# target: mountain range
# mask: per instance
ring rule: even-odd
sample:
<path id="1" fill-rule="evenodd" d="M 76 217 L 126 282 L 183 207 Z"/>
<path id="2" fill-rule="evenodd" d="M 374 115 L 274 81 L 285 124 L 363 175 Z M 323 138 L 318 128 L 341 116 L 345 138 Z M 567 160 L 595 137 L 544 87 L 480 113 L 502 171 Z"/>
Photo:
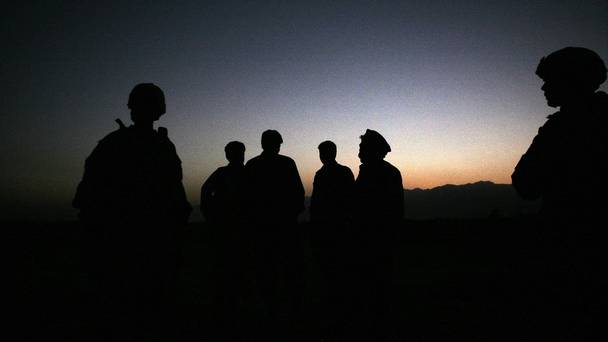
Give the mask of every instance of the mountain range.
<path id="1" fill-rule="evenodd" d="M 515 217 L 531 215 L 538 212 L 540 205 L 540 201 L 527 201 L 520 198 L 510 184 L 497 184 L 487 181 L 457 185 L 448 184 L 430 189 L 418 189 L 404 190 L 405 214 L 406 219 L 469 219 L 495 217 Z"/>
<path id="2" fill-rule="evenodd" d="M 510 184 L 498 184 L 488 181 L 481 181 L 473 183 L 458 185 L 448 184 L 429 189 L 404 189 L 404 210 L 406 219 L 417 220 L 456 219 L 483 219 L 492 217 L 497 218 L 507 218 L 527 216 L 537 213 L 540 207 L 540 201 L 527 201 L 520 198 Z M 308 221 L 309 217 L 308 210 L 310 203 L 310 199 L 308 195 L 305 199 L 306 210 L 300 216 L 299 221 Z M 202 220 L 197 204 L 192 213 L 190 221 L 196 222 Z"/>
<path id="3" fill-rule="evenodd" d="M 404 215 L 406 219 L 419 220 L 450 219 L 466 219 L 505 218 L 526 216 L 536 214 L 540 207 L 540 201 L 527 201 L 520 198 L 510 184 L 498 184 L 488 181 L 481 181 L 460 185 L 448 184 L 429 189 L 404 189 Z M 300 221 L 308 221 L 308 214 L 307 210 L 300 217 Z M 310 203 L 310 197 L 306 197 L 306 209 Z"/>

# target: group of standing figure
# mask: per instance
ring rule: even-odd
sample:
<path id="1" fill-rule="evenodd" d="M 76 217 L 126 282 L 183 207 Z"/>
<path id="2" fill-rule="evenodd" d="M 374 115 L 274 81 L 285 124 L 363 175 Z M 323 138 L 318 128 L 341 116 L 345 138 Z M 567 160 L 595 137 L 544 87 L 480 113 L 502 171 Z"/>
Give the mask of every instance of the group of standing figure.
<path id="1" fill-rule="evenodd" d="M 101 140 L 86 161 L 84 173 L 73 202 L 91 238 L 88 250 L 95 280 L 100 291 L 94 302 L 95 321 L 102 324 L 97 335 L 111 338 L 127 327 L 134 332 L 147 331 L 164 317 L 158 297 L 169 300 L 179 262 L 180 233 L 192 210 L 183 189 L 181 162 L 165 128 L 154 129 L 153 124 L 165 111 L 164 93 L 155 84 L 138 84 L 130 93 L 128 105 L 133 125 L 126 127 L 118 120 L 121 127 Z M 606 207 L 607 142 L 605 132 L 608 107 L 608 95 L 597 90 L 606 79 L 606 66 L 597 54 L 585 48 L 564 48 L 542 59 L 537 69 L 549 107 L 560 107 L 560 111 L 551 115 L 515 168 L 512 178 L 515 189 L 525 199 L 542 199 L 543 227 L 554 234 L 543 251 L 551 259 L 549 277 L 538 280 L 538 287 L 563 285 L 557 295 L 548 296 L 543 311 L 558 321 L 565 309 L 579 312 L 572 329 L 580 333 L 596 313 L 594 303 L 600 292 L 599 278 L 600 230 L 595 220 L 607 221 L 602 214 Z M 268 328 L 259 340 L 268 339 L 267 334 L 278 331 L 293 332 L 305 283 L 301 236 L 296 219 L 304 208 L 304 189 L 295 163 L 291 158 L 279 154 L 282 138 L 278 131 L 268 130 L 262 134 L 262 153 L 244 164 L 245 146 L 239 142 L 229 142 L 225 149 L 229 164 L 216 170 L 204 184 L 201 191 L 201 211 L 218 236 L 222 275 L 217 278 L 225 292 L 217 295 L 220 315 L 230 316 L 239 310 L 234 294 L 245 291 L 250 283 L 263 300 Z M 319 155 L 323 165 L 315 176 L 310 208 L 311 224 L 307 232 L 319 272 L 324 275 L 327 295 L 324 299 L 325 335 L 340 334 L 340 328 L 379 341 L 388 330 L 383 327 L 392 262 L 392 233 L 403 216 L 403 191 L 400 171 L 383 159 L 392 148 L 378 132 L 366 130 L 359 146 L 360 170 L 356 180 L 350 169 L 336 162 L 336 145 L 329 140 L 319 144 Z"/>
<path id="2" fill-rule="evenodd" d="M 130 93 L 128 105 L 133 125 L 127 127 L 118 120 L 120 128 L 102 139 L 86 161 L 84 175 L 72 204 L 80 210 L 79 217 L 86 226 L 89 238 L 88 253 L 94 279 L 100 291 L 95 300 L 97 322 L 113 322 L 104 324 L 105 333 L 112 334 L 111 330 L 145 331 L 144 327 L 163 317 L 175 286 L 175 272 L 180 261 L 180 235 L 192 209 L 186 198 L 182 182 L 181 162 L 164 128 L 153 130 L 153 124 L 165 111 L 164 93 L 155 84 L 138 84 Z M 226 144 L 225 151 L 229 164 L 216 170 L 205 182 L 201 190 L 201 211 L 214 232 L 218 261 L 215 278 L 217 292 L 215 309 L 224 333 L 237 331 L 228 323 L 244 309 L 238 305 L 252 288 L 263 303 L 265 315 L 260 331 L 288 336 L 296 330 L 303 298 L 305 258 L 298 216 L 305 208 L 305 193 L 295 162 L 289 157 L 279 154 L 283 139 L 278 131 L 268 130 L 262 133 L 262 153 L 244 164 L 245 144 L 235 141 Z M 368 130 L 361 137 L 359 156 L 362 163 L 356 180 L 349 168 L 336 163 L 336 145 L 328 140 L 320 144 L 319 151 L 323 167 L 316 173 L 310 208 L 312 227 L 309 233 L 318 264 L 327 281 L 326 300 L 345 299 L 325 307 L 324 312 L 341 316 L 325 318 L 341 326 L 349 304 L 351 317 L 380 317 L 385 303 L 382 296 L 390 279 L 391 262 L 390 233 L 403 217 L 403 198 L 402 179 L 399 170 L 384 160 L 391 147 L 377 131 Z M 159 298 L 164 298 L 166 305 L 157 305 Z M 374 321 L 367 331 L 375 330 Z"/>
<path id="3" fill-rule="evenodd" d="M 296 165 L 292 159 L 279 153 L 283 139 L 278 131 L 268 130 L 263 133 L 261 141 L 263 152 L 244 164 L 245 145 L 235 140 L 226 145 L 225 150 L 229 164 L 219 168 L 206 180 L 201 189 L 201 212 L 217 233 L 221 261 L 218 267 L 223 291 L 228 293 L 217 297 L 221 300 L 219 307 L 228 309 L 226 321 L 239 310 L 233 306 L 240 294 L 247 293 L 249 284 L 254 283 L 268 310 L 269 321 L 275 331 L 282 326 L 292 330 L 301 305 L 303 290 L 305 286 L 303 241 L 309 241 L 319 270 L 323 274 L 326 285 L 323 313 L 333 313 L 324 319 L 344 325 L 345 307 L 364 297 L 369 303 L 351 307 L 351 314 L 357 308 L 364 308 L 368 318 L 382 314 L 382 294 L 387 293 L 391 269 L 391 232 L 403 217 L 403 193 L 401 172 L 383 159 L 392 148 L 378 132 L 369 129 L 361 137 L 358 156 L 362 162 L 357 180 L 349 168 L 336 162 L 337 147 L 332 141 L 324 141 L 319 146 L 319 156 L 324 166 L 315 175 L 310 206 L 311 224 L 306 232 L 300 231 L 296 218 L 304 209 L 304 190 Z M 339 327 L 325 327 L 331 335 Z M 355 296 L 351 289 L 366 288 Z M 277 322 L 283 313 L 288 319 L 284 322 Z M 369 289 L 374 293 L 370 296 L 364 295 Z M 246 276 L 252 277 L 255 281 L 247 282 Z"/>

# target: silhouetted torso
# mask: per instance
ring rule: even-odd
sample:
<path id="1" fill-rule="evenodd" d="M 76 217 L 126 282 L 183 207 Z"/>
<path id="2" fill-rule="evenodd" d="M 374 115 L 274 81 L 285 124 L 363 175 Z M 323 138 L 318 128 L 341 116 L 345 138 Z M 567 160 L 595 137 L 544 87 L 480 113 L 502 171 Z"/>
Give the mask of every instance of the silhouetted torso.
<path id="1" fill-rule="evenodd" d="M 343 222 L 347 220 L 352 212 L 352 200 L 354 184 L 354 177 L 352 172 L 348 167 L 332 162 L 324 165 L 315 173 L 310 209 L 311 221 L 318 223 Z"/>
<path id="2" fill-rule="evenodd" d="M 201 190 L 201 209 L 204 216 L 209 222 L 224 223 L 238 223 L 243 221 L 244 217 L 244 202 L 243 193 L 245 185 L 245 169 L 243 165 L 232 165 L 232 164 L 217 169 L 204 183 Z"/>
<path id="3" fill-rule="evenodd" d="M 564 109 L 548 117 L 548 121 L 540 128 L 530 147 L 520 160 L 512 176 L 513 184 L 519 194 L 528 199 L 543 198 L 542 213 L 549 217 L 586 217 L 600 214 L 605 209 L 606 199 L 606 186 L 608 143 L 605 133 L 608 115 L 608 95 L 602 92 L 597 92 L 583 105 L 576 108 Z"/>
<path id="4" fill-rule="evenodd" d="M 74 206 L 80 209 L 80 218 L 85 221 L 98 223 L 105 222 L 141 224 L 146 222 L 163 223 L 185 223 L 191 210 L 182 185 L 182 175 L 181 162 L 172 143 L 166 135 L 155 130 L 141 129 L 131 126 L 113 132 L 101 140 L 86 161 L 85 172 L 74 199 Z"/>
<path id="5" fill-rule="evenodd" d="M 606 80 L 606 67 L 599 55 L 591 50 L 580 47 L 567 47 L 556 51 L 541 59 L 535 72 L 543 81 L 542 90 L 548 106 L 560 109 L 557 113 L 550 115 L 517 165 L 512 176 L 513 186 L 523 198 L 542 200 L 541 219 L 537 221 L 535 245 L 536 251 L 529 256 L 533 270 L 522 264 L 521 282 L 529 293 L 530 303 L 516 302 L 518 309 L 532 307 L 534 327 L 528 336 L 556 340 L 591 340 L 590 336 L 597 336 L 601 328 L 599 324 L 599 301 L 605 292 L 601 280 L 607 278 L 601 261 L 605 259 L 605 248 L 602 236 L 605 224 L 606 194 L 608 190 L 606 183 L 608 151 L 606 129 L 608 110 L 608 95 L 597 90 Z"/>
<path id="6" fill-rule="evenodd" d="M 254 266 L 256 277 L 256 287 L 267 309 L 267 315 L 264 323 L 258 327 L 264 337 L 273 336 L 285 338 L 284 334 L 299 321 L 297 317 L 302 294 L 303 281 L 302 277 L 303 263 L 300 249 L 301 245 L 297 223 L 297 216 L 304 208 L 304 191 L 295 162 L 291 158 L 264 150 L 262 154 L 249 160 L 245 166 L 247 178 L 247 205 L 251 222 Z"/>
<path id="7" fill-rule="evenodd" d="M 355 317 L 356 326 L 361 329 L 360 334 L 371 340 L 382 339 L 378 337 L 389 333 L 388 304 L 392 295 L 392 280 L 394 241 L 394 233 L 403 217 L 403 199 L 402 178 L 399 170 L 389 163 L 383 160 L 377 160 L 372 162 L 365 162 L 360 165 L 360 171 L 355 183 L 356 203 L 356 210 L 355 215 L 357 224 L 352 234 L 355 251 L 351 255 L 357 270 L 355 277 L 355 291 L 357 295 L 352 297 L 357 304 L 353 308 L 358 313 Z"/>
<path id="8" fill-rule="evenodd" d="M 361 223 L 365 224 L 372 223 L 396 223 L 402 219 L 404 210 L 402 177 L 400 171 L 388 162 L 383 160 L 373 163 L 361 164 L 359 174 L 355 182 L 357 215 Z"/>
<path id="9" fill-rule="evenodd" d="M 174 146 L 168 138 L 164 129 L 156 130 L 131 126 L 114 131 L 101 140 L 86 161 L 84 174 L 73 202 L 74 206 L 80 209 L 79 217 L 88 231 L 87 253 L 94 294 L 91 310 L 95 323 L 100 325 L 109 339 L 115 339 L 117 335 L 163 334 L 169 331 L 173 289 L 179 263 L 179 238 L 182 226 L 187 222 L 191 207 L 187 201 L 182 183 L 181 163 Z"/>
<path id="10" fill-rule="evenodd" d="M 315 173 L 310 208 L 311 225 L 309 225 L 309 244 L 318 268 L 321 273 L 325 290 L 320 297 L 322 305 L 317 316 L 322 334 L 328 338 L 342 336 L 351 312 L 351 298 L 347 295 L 352 288 L 351 263 L 349 256 L 352 252 L 352 229 L 350 225 L 353 212 L 354 178 L 352 171 L 348 167 L 338 164 L 335 160 L 325 161 L 321 159 L 325 164 Z"/>
<path id="11" fill-rule="evenodd" d="M 247 205 L 250 209 L 250 218 L 257 222 L 264 223 L 295 222 L 297 215 L 304 209 L 304 190 L 295 162 L 290 158 L 282 155 L 263 152 L 262 154 L 249 160 L 245 166 L 247 179 L 248 192 L 247 196 L 249 200 Z"/>

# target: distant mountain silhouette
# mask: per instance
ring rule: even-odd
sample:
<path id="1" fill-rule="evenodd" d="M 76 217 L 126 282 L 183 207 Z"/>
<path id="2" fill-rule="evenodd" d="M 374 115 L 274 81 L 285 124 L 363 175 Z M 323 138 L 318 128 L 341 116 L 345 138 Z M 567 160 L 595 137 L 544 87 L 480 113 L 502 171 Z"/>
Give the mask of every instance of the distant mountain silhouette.
<path id="1" fill-rule="evenodd" d="M 405 218 L 410 219 L 467 219 L 497 217 L 515 217 L 529 215 L 537 213 L 540 205 L 539 201 L 528 201 L 520 199 L 511 184 L 497 184 L 487 181 L 457 185 L 449 184 L 426 190 L 420 189 L 404 190 L 405 202 Z"/>
<path id="2" fill-rule="evenodd" d="M 503 218 L 527 216 L 536 214 L 540 207 L 540 201 L 530 201 L 521 199 L 516 193 L 511 184 L 498 184 L 488 181 L 481 181 L 460 185 L 448 184 L 429 189 L 404 189 L 405 218 L 417 220 L 448 219 L 483 219 L 491 217 Z M 306 211 L 299 216 L 299 221 L 309 221 L 308 209 L 310 204 L 310 197 L 305 197 Z M 190 221 L 199 221 L 203 219 L 194 211 Z"/>

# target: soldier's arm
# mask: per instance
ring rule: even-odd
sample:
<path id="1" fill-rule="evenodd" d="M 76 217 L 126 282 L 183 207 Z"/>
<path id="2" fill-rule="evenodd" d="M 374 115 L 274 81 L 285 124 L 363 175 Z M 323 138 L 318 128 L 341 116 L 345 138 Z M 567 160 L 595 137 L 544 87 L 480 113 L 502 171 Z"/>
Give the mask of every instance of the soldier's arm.
<path id="1" fill-rule="evenodd" d="M 99 199 L 100 195 L 99 191 L 103 191 L 105 189 L 103 177 L 107 172 L 103 170 L 107 166 L 104 162 L 107 158 L 107 150 L 109 147 L 107 143 L 103 140 L 101 140 L 86 159 L 85 162 L 83 177 L 77 188 L 75 196 L 72 202 L 73 208 L 84 209 L 94 204 L 95 199 Z"/>
<path id="2" fill-rule="evenodd" d="M 182 181 L 183 177 L 182 164 L 174 145 L 170 140 L 167 135 L 166 129 L 163 129 L 161 135 L 166 143 L 168 150 L 166 151 L 168 155 L 172 160 L 169 164 L 168 176 L 170 180 L 168 184 L 171 189 L 171 205 L 173 217 L 176 221 L 185 225 L 188 221 L 188 219 L 192 210 L 192 207 L 188 201 Z"/>
<path id="3" fill-rule="evenodd" d="M 521 158 L 516 166 L 512 175 L 511 175 L 513 187 L 522 198 L 530 200 L 538 199 L 542 193 L 542 189 L 543 177 L 546 177 L 543 162 L 543 156 L 546 152 L 548 136 L 547 128 L 541 127 L 537 135 L 533 140 L 532 143 L 526 152 Z"/>

